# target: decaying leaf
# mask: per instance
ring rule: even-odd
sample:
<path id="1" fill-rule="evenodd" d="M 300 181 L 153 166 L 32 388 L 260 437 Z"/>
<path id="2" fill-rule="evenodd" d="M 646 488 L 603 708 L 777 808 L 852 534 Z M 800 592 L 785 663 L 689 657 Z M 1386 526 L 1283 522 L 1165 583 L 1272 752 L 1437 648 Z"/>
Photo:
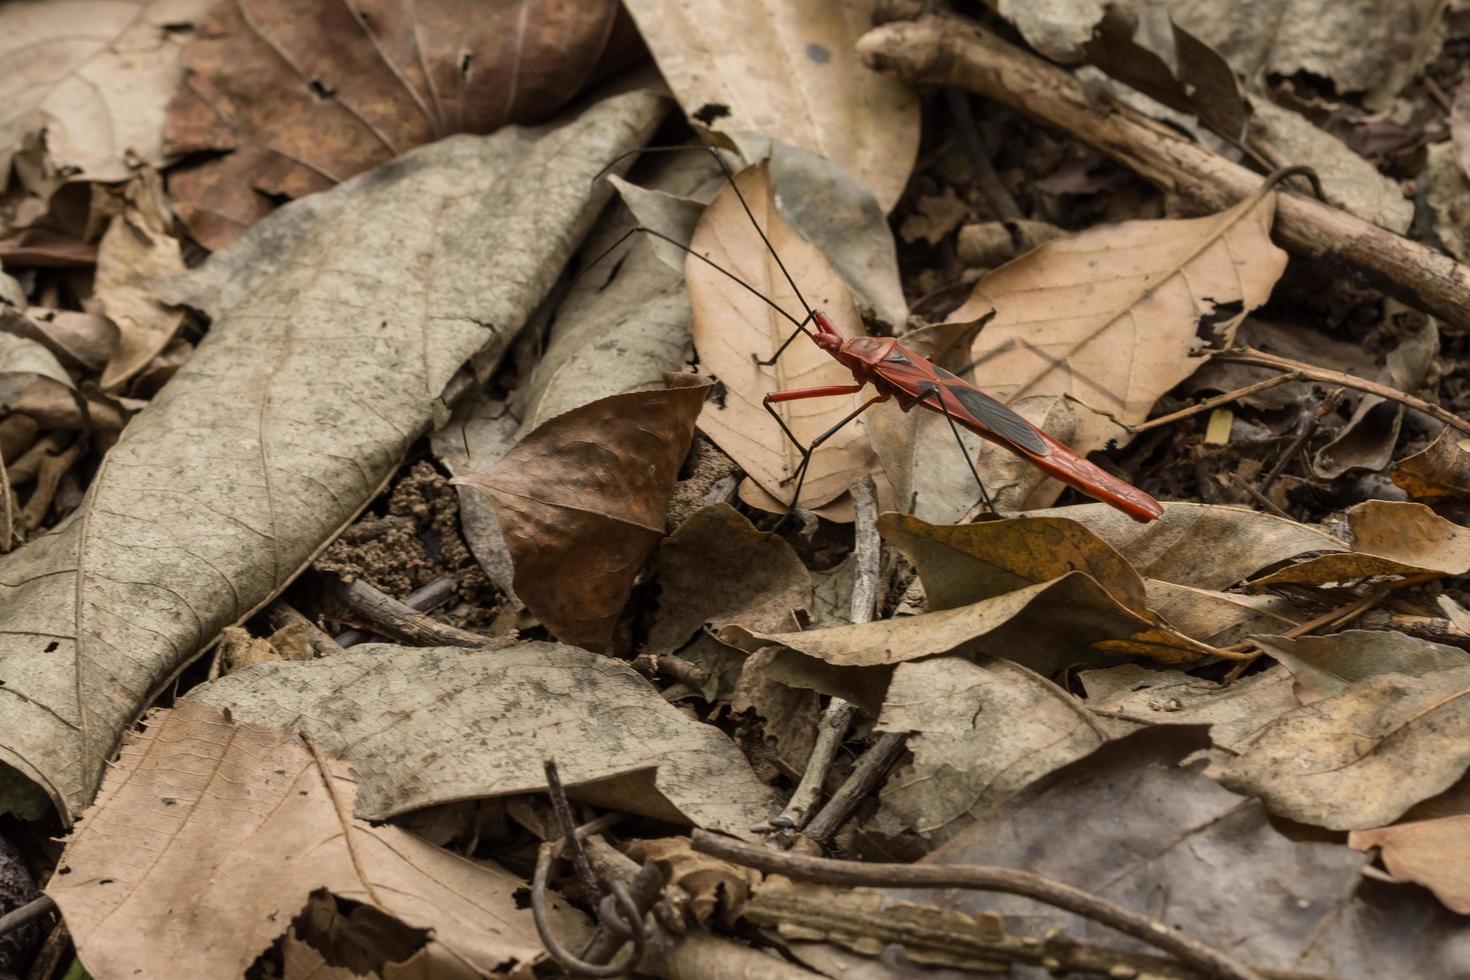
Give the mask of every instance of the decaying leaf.
<path id="1" fill-rule="evenodd" d="M 890 775 L 882 790 L 883 805 L 892 809 L 906 825 L 938 843 L 962 831 L 974 813 L 1004 801 L 1037 778 L 1086 755 L 1124 729 L 1091 713 L 1078 699 L 1033 672 L 1006 660 L 986 658 L 976 662 L 954 657 L 938 657 L 897 666 L 876 726 L 881 731 L 910 733 L 906 743 L 914 759 Z"/>
<path id="2" fill-rule="evenodd" d="M 1141 574 L 1151 579 L 1203 589 L 1222 589 L 1236 584 L 1255 572 L 1288 559 L 1318 552 L 1340 552 L 1350 550 L 1347 543 L 1320 528 L 1236 506 L 1173 502 L 1164 504 L 1164 517 L 1144 525 L 1105 504 L 1093 503 L 1053 509 L 1027 516 L 1060 516 L 1079 522 L 1117 550 Z"/>
<path id="3" fill-rule="evenodd" d="M 1470 815 L 1457 815 L 1443 818 L 1405 823 L 1383 828 L 1353 831 L 1349 836 L 1349 846 L 1363 850 L 1378 848 L 1383 862 L 1393 876 L 1402 880 L 1415 882 L 1429 888 L 1447 908 L 1463 915 L 1470 915 L 1470 845 Z"/>
<path id="4" fill-rule="evenodd" d="M 538 122 L 552 115 L 593 76 L 610 34 L 618 5 L 605 0 L 569 4 L 546 0 L 488 7 L 462 0 L 435 0 L 406 7 L 377 3 L 352 6 L 313 1 L 299 7 L 275 1 L 248 5 L 216 4 L 201 23 L 184 59 L 188 75 L 169 108 L 164 143 L 172 153 L 211 152 L 209 160 L 171 174 L 169 186 L 178 214 L 201 244 L 218 250 L 273 208 L 273 197 L 297 198 L 322 190 L 402 154 L 405 150 L 457 133 L 490 133 L 505 125 Z"/>
<path id="5" fill-rule="evenodd" d="M 923 859 L 925 863 L 991 864 L 1034 871 L 1116 902 L 1261 969 L 1292 971 L 1357 980 L 1391 977 L 1450 977 L 1470 971 L 1463 921 L 1425 896 L 1362 879 L 1363 856 L 1335 843 L 1293 840 L 1273 828 L 1260 804 L 1228 791 L 1180 760 L 1208 745 L 1201 728 L 1154 727 L 1106 744 L 1092 754 L 1044 777 L 1004 804 L 983 814 L 961 835 Z M 971 914 L 999 912 L 1008 932 L 1040 936 L 1055 928 L 1081 940 L 1111 946 L 1129 943 L 1103 925 L 1020 898 L 981 892 L 889 891 L 889 901 L 935 901 Z"/>
<path id="6" fill-rule="evenodd" d="M 734 508 L 722 503 L 707 506 L 686 519 L 660 549 L 657 561 L 660 588 L 659 609 L 644 650 L 655 656 L 676 651 L 706 624 L 723 625 L 734 621 L 756 629 L 782 630 L 798 626 L 797 613 L 812 608 L 812 578 L 791 545 L 774 534 L 760 532 Z"/>
<path id="7" fill-rule="evenodd" d="M 974 318 L 993 308 L 997 314 L 974 342 L 975 384 L 1008 404 L 1030 395 L 1068 395 L 1090 411 L 1080 411 L 1073 447 L 1083 453 L 1129 439 L 1128 433 L 1100 411 L 1132 425 L 1143 421 L 1157 398 L 1191 374 L 1208 348 L 1228 345 L 1244 313 L 1264 303 L 1285 267 L 1287 254 L 1270 241 L 1276 196 L 1268 192 L 1212 216 L 1186 220 L 1132 221 L 1095 227 L 1070 238 L 1053 240 L 981 278 L 968 301 L 951 315 L 954 320 Z"/>
<path id="8" fill-rule="evenodd" d="M 117 328 L 106 317 L 82 312 L 36 307 L 21 307 L 13 309 L 0 306 L 0 332 L 15 334 L 41 343 L 64 365 L 77 367 L 94 374 L 100 372 L 117 344 Z"/>
<path id="9" fill-rule="evenodd" d="M 1470 499 L 1470 440 L 1447 425 L 1429 447 L 1394 464 L 1389 471 L 1389 476 L 1413 498 L 1422 500 L 1448 498 L 1463 500 Z"/>
<path id="10" fill-rule="evenodd" d="M 39 342 L 23 336 L 0 331 L 0 403 L 8 412 L 33 384 L 40 383 L 70 392 L 74 387 L 72 380 L 53 354 Z"/>
<path id="11" fill-rule="evenodd" d="M 159 715 L 126 747 L 85 820 L 72 835 L 48 891 L 61 908 L 88 973 L 99 980 L 141 976 L 239 977 L 291 923 L 317 889 L 374 908 L 419 934 L 419 944 L 490 974 L 505 967 L 524 975 L 543 953 L 530 914 L 514 897 L 524 883 L 491 864 L 465 860 L 397 828 L 350 818 L 357 785 L 344 762 L 324 758 L 330 772 L 323 772 L 309 747 L 292 731 L 234 722 L 202 705 L 183 702 Z M 576 930 L 575 913 L 557 910 L 558 927 Z"/>
<path id="12" fill-rule="evenodd" d="M 1078 523 L 1057 516 L 1019 518 L 949 526 L 932 525 L 916 518 L 888 512 L 880 517 L 877 527 L 884 538 L 898 548 L 917 568 L 932 610 L 946 609 L 983 600 L 1076 571 L 1086 572 L 1123 606 L 1146 616 L 1144 581 L 1118 552 Z"/>
<path id="13" fill-rule="evenodd" d="M 686 837 L 632 841 L 628 846 L 628 854 L 641 865 L 654 861 L 670 885 L 683 891 L 688 897 L 688 919 L 693 924 L 707 928 L 713 925 L 730 929 L 740 917 L 752 889 L 762 878 L 756 871 L 693 851 Z"/>
<path id="14" fill-rule="evenodd" d="M 1117 723 L 1137 725 L 1209 725 L 1212 744 L 1232 750 L 1261 727 L 1300 704 L 1293 690 L 1293 675 L 1280 665 L 1224 685 L 1175 670 L 1162 670 L 1134 665 L 1121 666 L 1080 672 L 1079 677 L 1088 694 L 1087 707 L 1096 714 Z"/>
<path id="15" fill-rule="evenodd" d="M 1449 787 L 1470 768 L 1470 663 L 1415 676 L 1401 673 L 1378 673 L 1347 685 L 1342 692 L 1285 713 L 1238 748 L 1239 757 L 1221 763 L 1215 776 L 1227 787 L 1260 797 L 1272 811 L 1299 821 L 1342 831 L 1388 825 L 1416 803 Z"/>
<path id="16" fill-rule="evenodd" d="M 642 566 L 664 534 L 669 500 L 709 386 L 690 376 L 673 375 L 688 382 L 667 389 L 615 395 L 588 404 L 546 422 L 489 469 L 456 477 L 454 483 L 482 490 L 492 499 L 515 567 L 515 592 L 558 639 L 597 651 L 609 647 L 617 621 Z"/>
<path id="17" fill-rule="evenodd" d="M 101 384 L 104 390 L 117 391 L 164 349 L 183 321 L 183 310 L 166 308 L 153 295 L 153 280 L 185 272 L 179 241 L 170 234 L 173 219 L 164 192 L 162 178 L 150 169 L 134 179 L 124 191 L 125 204 L 122 213 L 114 218 L 99 243 L 95 293 L 101 310 L 117 327 L 118 343 L 102 373 Z"/>
<path id="18" fill-rule="evenodd" d="M 806 338 L 798 337 L 773 366 L 757 365 L 753 358 L 769 358 L 792 332 L 805 312 L 759 234 L 763 230 L 808 303 L 825 311 L 848 337 L 862 334 L 863 327 L 850 293 L 817 250 L 798 236 L 776 210 L 764 168 L 755 167 L 736 175 L 736 184 L 755 217 L 755 228 L 732 188 L 727 187 L 703 215 L 691 243 L 694 251 L 732 273 L 786 311 L 793 319 L 783 316 L 757 296 L 698 258 L 689 256 L 685 271 L 694 316 L 692 330 L 702 365 L 723 383 L 727 391 L 723 406 L 713 406 L 700 417 L 700 428 L 768 494 L 786 503 L 795 487 L 783 484 L 796 470 L 800 454 L 761 404 L 767 392 L 824 385 L 852 385 L 852 373 Z M 802 503 L 808 508 L 830 502 L 848 489 L 870 466 L 871 452 L 860 420 L 840 432 L 814 451 L 802 490 Z M 775 407 L 804 446 L 854 410 L 863 396 L 850 395 L 783 403 Z"/>
<path id="19" fill-rule="evenodd" d="M 751 0 L 635 0 L 626 4 L 659 66 L 689 117 L 726 132 L 753 131 L 825 156 L 871 187 L 884 211 L 891 210 L 904 188 L 917 153 L 920 121 L 917 95 L 909 86 L 868 70 L 855 55 L 854 42 L 872 26 L 873 0 L 835 5 L 813 0 L 771 6 Z"/>
<path id="20" fill-rule="evenodd" d="M 1345 693 L 1355 682 L 1380 674 L 1397 673 L 1416 677 L 1470 663 L 1470 656 L 1465 651 L 1391 631 L 1349 630 L 1338 634 L 1294 638 L 1263 636 L 1254 637 L 1254 642 L 1287 668 L 1295 679 L 1294 692 L 1302 704 L 1308 704 Z"/>
<path id="21" fill-rule="evenodd" d="M 68 0 L 62 3 L 26 2 L 6 4 L 0 11 L 0 60 L 7 68 L 0 80 L 0 99 L 7 107 L 0 124 L 0 174 L 10 174 L 12 158 L 27 139 L 43 133 L 49 166 L 75 179 L 114 181 L 127 180 L 138 161 L 157 168 L 166 162 L 161 140 L 165 108 L 182 76 L 181 57 L 188 34 L 175 29 L 190 24 L 207 10 L 211 0 Z"/>
<path id="22" fill-rule="evenodd" d="M 489 397 L 482 389 L 477 389 L 457 403 L 449 420 L 431 435 L 431 448 L 438 461 L 455 477 L 488 469 L 515 445 L 515 433 L 519 424 L 501 399 Z M 486 495 L 470 487 L 458 486 L 461 530 L 476 560 L 490 581 L 507 597 L 514 597 L 514 566 L 492 502 Z"/>
<path id="23" fill-rule="evenodd" d="M 1352 551 L 1310 558 L 1250 582 L 1252 588 L 1261 589 L 1282 583 L 1326 584 L 1373 576 L 1461 575 L 1470 570 L 1470 530 L 1436 515 L 1428 506 L 1411 502 L 1370 500 L 1349 509 L 1347 516 L 1353 537 Z"/>
<path id="24" fill-rule="evenodd" d="M 295 663 L 266 663 L 193 689 L 189 698 L 252 724 L 296 726 L 351 763 L 358 780 L 356 814 L 375 821 L 449 801 L 544 791 L 544 758 L 555 755 L 565 784 L 576 797 L 606 807 L 747 836 L 751 826 L 769 816 L 775 799 L 726 735 L 670 706 L 651 685 L 628 667 L 584 650 L 552 643 L 530 642 L 497 651 L 475 652 L 457 648 L 413 649 L 373 644 L 331 658 Z"/>
<path id="25" fill-rule="evenodd" d="M 0 560 L 0 752 L 11 789 L 21 776 L 44 789 L 68 821 L 88 802 L 122 730 L 198 650 L 282 589 L 318 548 L 373 498 L 408 447 L 444 411 L 440 397 L 452 375 L 472 356 L 495 361 L 559 274 L 571 246 L 605 199 L 590 179 L 614 156 L 640 143 L 663 111 L 659 97 L 635 92 L 602 102 L 547 134 L 521 130 L 438 142 L 329 193 L 341 200 L 320 223 L 284 216 L 302 238 L 283 242 L 269 225 L 245 240 L 245 254 L 280 251 L 228 314 L 218 318 L 197 352 L 131 425 L 105 459 L 75 519 Z"/>
<path id="26" fill-rule="evenodd" d="M 1301 624 L 1303 618 L 1289 599 L 1273 595 L 1248 595 L 1193 588 L 1148 578 L 1145 582 L 1146 604 L 1176 629 L 1188 636 L 1216 647 L 1230 646 L 1253 635 L 1283 633 Z"/>

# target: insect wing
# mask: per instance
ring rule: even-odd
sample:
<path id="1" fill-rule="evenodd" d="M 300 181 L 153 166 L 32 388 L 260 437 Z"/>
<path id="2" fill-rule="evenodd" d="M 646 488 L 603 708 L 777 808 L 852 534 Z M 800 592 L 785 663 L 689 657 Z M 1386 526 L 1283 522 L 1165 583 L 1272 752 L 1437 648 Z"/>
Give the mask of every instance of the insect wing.
<path id="1" fill-rule="evenodd" d="M 946 370 L 898 345 L 875 369 L 891 385 L 913 398 L 927 396 L 922 405 L 936 411 L 940 410 L 929 393 L 937 388 L 943 392 L 944 407 L 958 423 L 1013 444 L 1031 454 L 1045 456 L 1050 452 L 1050 447 L 1037 428 L 1009 408 Z"/>

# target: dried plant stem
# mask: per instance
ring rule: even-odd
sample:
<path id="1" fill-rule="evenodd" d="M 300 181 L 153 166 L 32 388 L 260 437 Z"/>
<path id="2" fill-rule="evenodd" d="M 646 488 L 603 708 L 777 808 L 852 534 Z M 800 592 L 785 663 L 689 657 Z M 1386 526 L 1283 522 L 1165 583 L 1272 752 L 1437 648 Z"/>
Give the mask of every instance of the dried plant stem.
<path id="1" fill-rule="evenodd" d="M 449 646 L 475 648 L 504 645 L 505 641 L 464 630 L 440 622 L 389 596 L 361 579 L 357 579 L 339 589 L 341 600 L 350 609 L 371 622 L 376 630 L 401 642 L 421 646 Z"/>
<path id="2" fill-rule="evenodd" d="M 452 576 L 446 576 L 412 591 L 402 602 L 416 612 L 428 612 L 446 603 L 455 594 L 456 582 Z M 334 640 L 344 648 L 370 640 L 373 635 L 369 630 L 352 629 L 337 635 Z"/>
<path id="3" fill-rule="evenodd" d="M 995 170 L 990 154 L 976 124 L 967 93 L 951 88 L 945 92 L 948 107 L 960 141 L 971 160 L 976 183 L 998 219 L 1005 221 L 1023 220 L 1024 215 Z"/>
<path id="4" fill-rule="evenodd" d="M 3 456 L 0 454 L 0 508 L 3 508 L 3 528 L 0 528 L 0 554 L 8 553 L 15 542 L 14 524 L 13 501 L 8 471 Z"/>
<path id="5" fill-rule="evenodd" d="M 54 911 L 57 907 L 56 903 L 49 895 L 43 895 L 7 913 L 0 917 L 0 938 L 19 928 Z"/>
<path id="6" fill-rule="evenodd" d="M 804 836 L 822 846 L 828 845 L 838 831 L 859 805 L 881 782 L 903 751 L 908 733 L 889 733 L 882 734 L 861 756 L 844 784 L 817 813 L 804 830 Z"/>
<path id="7" fill-rule="evenodd" d="M 1205 400 L 1192 406 L 1134 425 L 1130 425 L 1106 412 L 1098 412 L 1108 417 L 1131 433 L 1135 434 L 1153 429 L 1212 410 L 1217 407 L 1265 390 L 1299 379 L 1293 374 L 1283 374 L 1257 382 Z"/>
<path id="8" fill-rule="evenodd" d="M 1259 175 L 1206 149 L 1127 106 L 1110 102 L 1103 112 L 1074 75 L 1004 41 L 969 20 L 928 16 L 915 21 L 890 23 L 868 32 L 856 46 L 868 66 L 915 83 L 962 87 L 1066 132 L 1130 167 L 1150 181 L 1212 210 L 1223 210 L 1250 196 L 1260 183 Z M 1373 286 L 1459 327 L 1470 325 L 1470 268 L 1428 247 L 1385 230 L 1341 210 L 1301 195 L 1278 194 L 1275 234 L 1288 249 L 1302 256 L 1343 261 L 1354 267 Z"/>
<path id="9" fill-rule="evenodd" d="M 855 707 L 841 698 L 833 697 L 821 717 L 816 740 L 805 770 L 789 802 L 773 825 L 798 829 L 805 826 L 822 794 L 822 788 L 855 713 Z M 877 509 L 876 490 L 872 477 L 865 475 L 851 489 L 855 510 L 854 533 L 855 578 L 851 601 L 851 620 L 855 625 L 871 622 L 875 612 L 881 553 L 881 544 L 876 527 Z"/>
<path id="10" fill-rule="evenodd" d="M 905 865 L 834 860 L 773 851 L 696 829 L 691 836 L 694 850 L 766 872 L 785 875 L 796 880 L 851 887 L 954 888 L 993 891 L 1024 896 L 1082 916 L 1111 927 L 1162 950 L 1204 971 L 1208 976 L 1238 980 L 1263 980 L 1260 973 L 1225 953 L 1179 932 L 1162 923 L 1072 886 L 1025 870 L 974 865 Z"/>
<path id="11" fill-rule="evenodd" d="M 54 500 L 56 491 L 62 478 L 81 457 L 84 447 L 84 439 L 78 438 L 64 450 L 54 455 L 47 453 L 41 455 L 35 473 L 36 485 L 19 516 L 20 526 L 29 531 L 41 526 Z"/>

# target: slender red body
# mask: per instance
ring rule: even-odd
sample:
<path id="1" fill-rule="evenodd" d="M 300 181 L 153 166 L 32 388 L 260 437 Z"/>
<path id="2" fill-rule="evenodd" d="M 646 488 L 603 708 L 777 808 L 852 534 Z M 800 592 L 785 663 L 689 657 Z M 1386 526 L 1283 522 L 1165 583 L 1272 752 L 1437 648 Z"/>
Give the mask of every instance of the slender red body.
<path id="1" fill-rule="evenodd" d="M 881 400 L 897 398 L 905 412 L 917 404 L 938 414 L 948 414 L 957 424 L 1023 458 L 1056 479 L 1145 523 L 1163 515 L 1161 505 L 1150 495 L 1103 470 L 993 398 L 891 338 L 845 337 L 821 310 L 811 314 L 817 331 L 811 335 L 814 341 L 850 370 L 859 387 L 871 383 Z"/>

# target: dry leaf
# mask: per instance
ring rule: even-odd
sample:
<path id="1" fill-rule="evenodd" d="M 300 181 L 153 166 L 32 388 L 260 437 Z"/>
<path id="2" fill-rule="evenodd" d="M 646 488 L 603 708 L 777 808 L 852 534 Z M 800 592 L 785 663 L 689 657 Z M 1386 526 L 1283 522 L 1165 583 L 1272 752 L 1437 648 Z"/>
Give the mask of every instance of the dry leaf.
<path id="1" fill-rule="evenodd" d="M 878 519 L 878 531 L 916 566 L 933 610 L 946 609 L 986 599 L 1078 571 L 1088 574 L 1123 606 L 1142 616 L 1148 616 L 1143 580 L 1117 551 L 1079 524 L 1061 517 L 1032 517 L 947 526 L 935 525 L 896 513 L 885 513 Z"/>
<path id="2" fill-rule="evenodd" d="M 71 378 L 52 353 L 40 343 L 26 337 L 0 331 L 0 406 L 8 413 L 33 385 L 40 383 L 70 393 L 74 388 Z"/>
<path id="3" fill-rule="evenodd" d="M 1252 635 L 1285 633 L 1305 620 L 1289 599 L 1273 595 L 1247 595 L 1192 588 L 1148 578 L 1145 582 L 1146 605 L 1183 634 L 1216 647 L 1230 646 Z"/>
<path id="4" fill-rule="evenodd" d="M 275 197 L 302 198 L 392 159 L 408 149 L 457 133 L 490 133 L 508 124 L 540 122 L 565 104 L 595 73 L 618 9 L 610 0 L 569 3 L 546 0 L 488 7 L 463 0 L 435 0 L 404 7 L 390 3 L 334 4 L 319 0 L 295 5 L 274 0 L 247 5 L 218 3 L 202 21 L 184 59 L 188 74 L 169 108 L 164 142 L 172 153 L 211 152 L 209 160 L 170 175 L 169 187 L 178 214 L 199 242 L 218 250 L 273 208 Z"/>
<path id="5" fill-rule="evenodd" d="M 1134 665 L 1122 665 L 1110 668 L 1080 672 L 1078 678 L 1087 691 L 1087 707 L 1100 717 L 1131 725 L 1209 725 L 1211 743 L 1231 751 L 1266 724 L 1300 704 L 1294 692 L 1292 674 L 1278 665 L 1224 685 L 1175 670 L 1162 670 Z"/>
<path id="6" fill-rule="evenodd" d="M 210 708 L 182 701 L 174 710 L 161 713 L 123 751 L 92 808 L 69 841 L 47 892 L 58 902 L 88 973 L 99 980 L 141 976 L 239 977 L 288 926 L 316 889 L 374 907 L 411 929 L 424 931 L 419 942 L 438 948 L 488 974 L 510 966 L 522 975 L 543 955 L 530 914 L 514 897 L 525 883 L 486 862 L 471 862 L 390 826 L 377 826 L 349 817 L 357 787 L 345 763 L 330 759 L 325 774 L 307 746 L 291 731 L 231 722 Z M 576 928 L 575 913 L 558 912 L 559 926 Z"/>
<path id="7" fill-rule="evenodd" d="M 1427 448 L 1394 464 L 1388 473 L 1393 481 L 1415 499 L 1470 499 L 1470 440 L 1447 425 Z"/>
<path id="8" fill-rule="evenodd" d="M 976 317 L 993 308 L 998 312 L 974 343 L 975 384 L 1008 404 L 1030 395 L 1069 395 L 1090 411 L 1080 411 L 1073 448 L 1083 453 L 1129 439 L 1127 431 L 1097 412 L 1106 412 L 1129 425 L 1144 421 L 1156 399 L 1192 373 L 1206 349 L 1228 345 L 1243 314 L 1265 302 L 1286 264 L 1286 254 L 1269 239 L 1276 197 L 1268 192 L 1212 216 L 1185 220 L 1135 221 L 1095 227 L 1070 238 L 1053 240 L 981 278 L 968 301 L 951 315 L 956 320 Z"/>
<path id="9" fill-rule="evenodd" d="M 649 683 L 624 665 L 580 649 L 552 643 L 532 642 L 479 653 L 456 648 L 414 649 L 369 643 L 334 657 L 305 662 L 264 664 L 193 689 L 188 698 L 255 725 L 295 725 L 350 762 L 358 780 L 357 815 L 377 821 L 445 802 L 544 791 L 546 755 L 556 756 L 563 780 L 576 797 L 602 806 L 749 837 L 749 827 L 769 816 L 775 800 L 726 735 L 669 705 Z"/>
<path id="10" fill-rule="evenodd" d="M 1303 705 L 1344 694 L 1356 682 L 1379 674 L 1398 673 L 1415 677 L 1467 664 L 1466 651 L 1390 631 L 1349 630 L 1338 634 L 1292 638 L 1276 636 L 1254 636 L 1253 641 L 1287 668 L 1295 679 L 1294 693 Z"/>
<path id="11" fill-rule="evenodd" d="M 8 68 L 0 79 L 0 100 L 8 107 L 0 123 L 0 174 L 10 173 L 12 159 L 27 139 L 43 133 L 48 165 L 72 179 L 119 181 L 127 179 L 139 163 L 159 168 L 166 162 L 161 139 L 165 108 L 182 75 L 181 58 L 187 33 L 177 29 L 190 24 L 206 11 L 210 0 L 67 0 L 63 2 L 23 2 L 6 4 L 0 11 L 0 61 Z"/>
<path id="12" fill-rule="evenodd" d="M 965 833 L 923 859 L 930 864 L 985 864 L 1022 869 L 1051 877 L 1132 909 L 1262 970 L 1292 971 L 1347 980 L 1381 980 L 1386 977 L 1453 977 L 1470 972 L 1463 921 L 1424 896 L 1361 878 L 1364 857 L 1336 843 L 1292 839 L 1273 828 L 1260 804 L 1227 791 L 1180 760 L 1208 745 L 1200 728 L 1155 727 L 1106 744 L 1096 752 L 1039 780 L 1016 797 L 981 815 Z M 1101 924 L 1021 898 L 982 892 L 946 892 L 941 904 L 972 914 L 1001 913 L 1006 931 L 1038 937 L 1055 928 L 1086 943 L 1143 950 Z M 887 891 L 887 901 L 934 901 L 936 892 Z"/>
<path id="13" fill-rule="evenodd" d="M 781 630 L 798 626 L 797 613 L 813 607 L 811 576 L 789 543 L 776 535 L 758 531 L 743 515 L 725 503 L 709 505 L 687 518 L 660 548 L 657 564 L 660 587 L 659 608 L 643 652 L 656 656 L 675 652 L 706 624 L 723 625 L 736 621 L 753 629 Z"/>
<path id="14" fill-rule="evenodd" d="M 685 271 L 694 318 L 691 330 L 703 365 L 727 387 L 723 408 L 714 405 L 700 417 L 700 428 L 767 493 L 785 503 L 795 487 L 781 482 L 794 475 L 800 455 L 761 404 L 766 393 L 778 390 L 853 383 L 851 372 L 810 341 L 798 336 L 773 367 L 758 366 L 753 358 L 768 358 L 794 330 L 794 323 L 771 308 L 766 302 L 694 256 L 689 256 Z M 851 337 L 863 333 L 862 323 L 848 290 L 817 249 L 798 236 L 775 208 L 764 168 L 756 166 L 737 175 L 736 185 L 808 303 L 827 312 L 839 329 Z M 703 215 L 691 244 L 694 251 L 724 268 L 800 320 L 805 313 L 732 189 L 728 187 Z M 807 508 L 833 501 L 870 467 L 871 453 L 860 420 L 836 434 L 813 453 L 800 501 Z M 775 407 L 804 446 L 854 410 L 863 394 L 781 403 Z"/>
<path id="15" fill-rule="evenodd" d="M 117 326 L 118 343 L 102 373 L 101 384 L 105 391 L 118 391 L 164 349 L 183 321 L 183 310 L 167 308 L 154 297 L 153 280 L 185 272 L 179 241 L 170 234 L 173 220 L 159 174 L 149 169 L 133 180 L 124 190 L 125 205 L 121 214 L 114 219 L 100 240 L 94 293 L 101 310 Z"/>
<path id="16" fill-rule="evenodd" d="M 876 726 L 881 731 L 911 733 L 905 743 L 914 759 L 891 774 L 882 790 L 883 805 L 892 809 L 905 825 L 938 843 L 962 831 L 974 813 L 1004 801 L 1036 779 L 1093 751 L 1123 728 L 1093 716 L 1083 704 L 1061 688 L 1016 663 L 987 657 L 977 663 L 954 657 L 938 657 L 897 666 Z"/>
<path id="17" fill-rule="evenodd" d="M 45 789 L 67 821 L 87 804 L 120 734 L 156 693 L 224 627 L 249 615 L 287 584 L 313 553 L 377 493 L 408 447 L 443 409 L 440 396 L 450 378 L 471 356 L 496 359 L 558 276 L 573 242 L 604 200 L 590 180 L 610 158 L 636 145 L 656 123 L 662 108 L 658 97 L 636 92 L 600 103 L 541 139 L 526 130 L 439 142 L 330 193 L 339 203 L 310 212 L 329 215 L 319 226 L 284 214 L 285 226 L 302 232 L 295 249 L 278 238 L 275 220 L 241 246 L 245 256 L 267 251 L 270 240 L 280 252 L 229 314 L 217 319 L 195 355 L 133 423 L 102 464 L 76 519 L 0 560 L 0 749 L 10 790 L 24 777 Z M 224 270 L 237 269 L 238 255 L 220 255 Z M 201 274 L 229 280 L 210 260 Z"/>
<path id="18" fill-rule="evenodd" d="M 891 210 L 905 187 L 918 150 L 919 106 L 916 93 L 906 84 L 880 76 L 863 66 L 853 51 L 856 40 L 871 27 L 875 0 L 838 4 L 809 0 L 772 6 L 751 0 L 634 0 L 626 5 L 687 116 L 730 134 L 751 131 L 786 142 L 830 159 L 872 189 L 884 212 Z"/>
<path id="19" fill-rule="evenodd" d="M 662 872 L 667 886 L 682 890 L 687 896 L 690 923 L 705 928 L 716 926 L 729 931 L 740 917 L 752 889 L 762 879 L 759 872 L 693 851 L 687 837 L 631 841 L 627 846 L 627 854 L 641 865 L 654 862 Z"/>
<path id="20" fill-rule="evenodd" d="M 595 651 L 609 648 L 620 613 L 647 558 L 664 535 L 669 500 L 708 389 L 693 376 L 672 376 L 691 382 L 667 389 L 615 395 L 591 403 L 548 421 L 486 471 L 466 473 L 452 482 L 484 491 L 493 501 L 515 568 L 515 592 L 531 611 L 557 638 Z"/>
<path id="21" fill-rule="evenodd" d="M 1203 589 L 1219 589 L 1232 586 L 1261 569 L 1304 554 L 1349 550 L 1347 543 L 1319 528 L 1236 506 L 1176 502 L 1164 504 L 1164 517 L 1144 525 L 1105 504 L 1096 503 L 1057 508 L 1027 516 L 1059 516 L 1078 522 L 1116 549 L 1138 572 L 1148 578 Z"/>
<path id="22" fill-rule="evenodd" d="M 1339 830 L 1379 827 L 1391 823 L 1414 804 L 1449 787 L 1470 768 L 1470 664 L 1418 675 L 1379 673 L 1348 684 L 1343 692 L 1287 712 L 1239 747 L 1239 756 L 1222 763 L 1214 775 L 1227 787 L 1260 797 L 1272 811 L 1297 821 Z"/>
<path id="23" fill-rule="evenodd" d="M 1362 850 L 1378 847 L 1383 864 L 1395 878 L 1418 883 L 1430 889 L 1447 908 L 1463 915 L 1470 915 L 1470 815 L 1458 815 L 1437 819 L 1412 822 L 1370 830 L 1355 830 L 1349 834 L 1349 846 Z"/>
<path id="24" fill-rule="evenodd" d="M 100 372 L 117 344 L 117 329 L 106 317 L 77 311 L 60 310 L 31 306 L 22 311 L 0 308 L 0 332 L 11 333 L 40 342 L 65 365 L 79 368 L 93 375 Z"/>
<path id="25" fill-rule="evenodd" d="M 1249 583 L 1252 589 L 1263 589 L 1281 583 L 1322 584 L 1378 575 L 1461 575 L 1470 570 L 1470 530 L 1440 517 L 1424 504 L 1397 501 L 1370 500 L 1350 508 L 1346 515 L 1353 535 L 1352 552 L 1310 558 Z"/>
<path id="26" fill-rule="evenodd" d="M 478 387 L 457 403 L 450 419 L 431 435 L 431 448 L 436 458 L 455 477 L 487 469 L 505 455 L 515 444 L 515 433 L 520 424 L 501 399 L 491 397 Z M 510 599 L 515 600 L 513 563 L 493 504 L 486 495 L 470 487 L 458 486 L 457 491 L 460 507 L 460 526 L 475 559 L 493 585 Z"/>
<path id="27" fill-rule="evenodd" d="M 1470 177 L 1466 171 L 1463 158 L 1458 155 L 1457 146 L 1446 141 L 1429 145 L 1423 175 L 1424 199 L 1434 212 L 1433 230 L 1451 254 L 1462 261 L 1470 257 L 1470 235 L 1467 231 L 1467 223 L 1470 219 Z"/>

